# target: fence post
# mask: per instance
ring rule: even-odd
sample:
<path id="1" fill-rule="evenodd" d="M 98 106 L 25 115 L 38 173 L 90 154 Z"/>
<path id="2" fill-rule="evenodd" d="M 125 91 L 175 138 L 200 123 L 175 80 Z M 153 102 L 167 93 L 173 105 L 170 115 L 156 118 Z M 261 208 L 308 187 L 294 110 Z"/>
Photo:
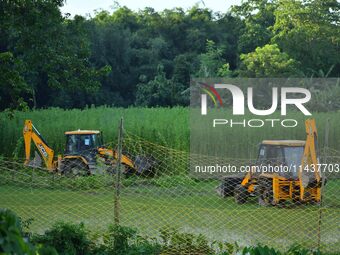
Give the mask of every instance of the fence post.
<path id="1" fill-rule="evenodd" d="M 123 118 L 121 118 L 118 131 L 118 139 L 117 158 L 117 162 L 115 183 L 115 187 L 114 204 L 114 221 L 115 225 L 119 225 L 120 221 L 120 199 L 121 179 L 121 163 L 122 153 L 123 133 Z"/>
<path id="2" fill-rule="evenodd" d="M 325 178 L 325 173 L 320 172 L 322 178 L 321 183 L 321 199 L 319 208 L 318 213 L 318 241 L 317 245 L 319 250 L 321 249 L 321 236 L 322 220 L 323 200 L 324 196 Z M 325 139 L 323 152 L 324 162 L 321 162 L 327 164 L 327 155 L 329 143 L 329 130 L 330 126 L 329 125 L 330 119 L 328 118 L 326 122 L 325 129 Z"/>

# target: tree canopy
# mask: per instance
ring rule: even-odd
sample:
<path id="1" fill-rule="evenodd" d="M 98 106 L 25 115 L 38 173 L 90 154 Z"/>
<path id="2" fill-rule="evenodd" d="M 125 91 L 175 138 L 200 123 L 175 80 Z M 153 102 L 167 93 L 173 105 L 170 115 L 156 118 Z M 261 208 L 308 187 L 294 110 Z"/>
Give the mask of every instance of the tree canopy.
<path id="1" fill-rule="evenodd" d="M 43 107 L 56 106 L 66 108 L 76 107 L 81 108 L 87 105 L 110 105 L 126 107 L 131 105 L 152 106 L 165 106 L 188 105 L 188 95 L 184 92 L 188 89 L 191 77 L 326 77 L 339 77 L 340 73 L 339 43 L 340 39 L 339 18 L 340 3 L 336 0 L 248 0 L 224 13 L 216 13 L 209 9 L 196 5 L 186 11 L 181 8 L 168 9 L 158 12 L 151 8 L 135 11 L 119 6 L 113 12 L 103 11 L 97 12 L 94 17 L 71 16 L 61 13 L 60 8 L 64 5 L 64 0 L 1 0 L 0 5 L 0 111 L 8 108 Z"/>

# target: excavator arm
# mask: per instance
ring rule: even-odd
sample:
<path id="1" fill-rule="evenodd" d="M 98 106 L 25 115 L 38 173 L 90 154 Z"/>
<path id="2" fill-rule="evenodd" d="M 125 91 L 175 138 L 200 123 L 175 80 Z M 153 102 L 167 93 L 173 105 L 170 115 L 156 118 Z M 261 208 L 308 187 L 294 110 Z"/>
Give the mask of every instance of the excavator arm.
<path id="1" fill-rule="evenodd" d="M 53 163 L 54 156 L 54 152 L 47 144 L 42 137 L 38 130 L 33 125 L 31 120 L 26 120 L 25 123 L 24 127 L 23 132 L 25 147 L 25 160 L 24 164 L 29 166 L 31 154 L 31 144 L 32 140 L 37 148 L 48 170 L 53 171 L 54 169 L 54 161 Z"/>
<path id="2" fill-rule="evenodd" d="M 302 160 L 299 173 L 300 189 L 300 200 L 304 201 L 307 197 L 307 192 L 309 197 L 312 196 L 316 201 L 320 201 L 321 197 L 320 183 L 321 179 L 321 175 L 319 169 L 319 160 L 317 154 L 318 147 L 317 140 L 318 136 L 315 121 L 314 119 L 307 119 L 305 122 L 307 136 Z M 310 189 L 309 187 L 313 181 L 314 183 L 314 188 Z"/>
<path id="3" fill-rule="evenodd" d="M 152 176 L 154 173 L 154 168 L 157 164 L 157 163 L 152 156 L 145 156 L 137 155 L 133 160 L 129 157 L 125 154 L 121 155 L 121 163 L 126 166 L 128 167 L 128 168 L 124 170 L 124 174 L 129 175 L 134 174 L 148 176 Z M 113 164 L 115 164 L 119 157 L 118 156 L 118 152 L 115 150 L 104 148 L 98 148 L 98 154 L 101 156 L 108 157 L 112 159 L 114 159 Z"/>
<path id="4" fill-rule="evenodd" d="M 99 155 L 106 156 L 116 159 L 118 159 L 118 153 L 117 151 L 105 148 L 99 148 L 98 151 Z M 122 155 L 121 158 L 121 163 L 126 165 L 133 169 L 135 169 L 135 167 L 133 161 L 128 157 L 124 155 Z"/>

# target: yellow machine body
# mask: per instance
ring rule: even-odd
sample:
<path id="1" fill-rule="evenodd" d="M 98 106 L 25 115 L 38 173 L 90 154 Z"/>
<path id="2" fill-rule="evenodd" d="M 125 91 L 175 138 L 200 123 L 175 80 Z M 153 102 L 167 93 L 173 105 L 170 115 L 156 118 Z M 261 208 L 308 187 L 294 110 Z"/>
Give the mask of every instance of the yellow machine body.
<path id="1" fill-rule="evenodd" d="M 50 171 L 58 171 L 60 172 L 67 162 L 71 162 L 75 160 L 84 164 L 81 164 L 87 168 L 90 168 L 90 162 L 82 155 L 65 155 L 64 157 L 60 155 L 55 159 L 54 150 L 49 147 L 38 130 L 34 126 L 31 120 L 26 120 L 24 125 L 23 132 L 25 147 L 25 165 L 30 165 L 31 161 L 31 149 L 32 141 L 37 149 L 46 167 Z M 115 164 L 118 158 L 118 152 L 114 150 L 103 147 L 98 147 L 100 148 L 96 148 L 97 156 L 103 159 L 107 163 L 111 165 Z M 75 131 L 66 131 L 64 135 L 73 135 L 77 136 L 84 135 L 99 135 L 101 132 L 98 130 L 77 130 Z M 135 169 L 134 162 L 130 158 L 123 154 L 121 158 L 121 163 L 132 169 Z"/>
<path id="2" fill-rule="evenodd" d="M 308 119 L 305 123 L 307 136 L 306 141 L 296 140 L 264 140 L 261 144 L 277 146 L 298 147 L 304 146 L 303 156 L 298 171 L 298 179 L 294 180 L 291 178 L 286 178 L 275 173 L 262 173 L 256 176 L 254 171 L 248 172 L 242 181 L 241 185 L 245 187 L 249 193 L 255 192 L 259 177 L 260 178 L 266 178 L 272 182 L 272 187 L 273 199 L 271 203 L 274 205 L 287 200 L 306 202 L 311 201 L 316 202 L 320 202 L 321 198 L 321 177 L 319 171 L 313 171 L 315 181 L 313 185 L 305 185 L 303 182 L 303 176 L 305 171 L 308 171 L 308 167 L 318 166 L 319 162 L 317 155 L 317 131 L 315 121 L 314 119 Z"/>
<path id="3" fill-rule="evenodd" d="M 259 155 L 256 163 L 252 166 L 250 171 L 244 176 L 227 176 L 222 179 L 222 183 L 217 190 L 220 195 L 224 197 L 233 195 L 237 203 L 245 203 L 249 196 L 255 196 L 259 198 L 259 204 L 264 205 L 276 205 L 285 201 L 317 203 L 321 201 L 321 189 L 322 179 L 320 171 L 318 171 L 319 161 L 317 153 L 317 130 L 314 118 L 305 120 L 306 134 L 306 140 L 263 140 L 259 149 Z M 289 161 L 291 166 L 295 166 L 295 168 L 290 168 L 288 172 L 283 171 L 264 171 L 263 166 L 275 166 L 280 167 L 289 165 Z M 270 157 L 270 155 L 280 155 L 276 157 Z"/>

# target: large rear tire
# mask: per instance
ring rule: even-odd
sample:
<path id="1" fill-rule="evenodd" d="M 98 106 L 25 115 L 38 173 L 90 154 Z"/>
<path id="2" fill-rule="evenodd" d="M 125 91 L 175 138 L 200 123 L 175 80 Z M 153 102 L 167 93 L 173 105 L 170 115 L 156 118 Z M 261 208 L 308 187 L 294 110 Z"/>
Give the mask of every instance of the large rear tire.
<path id="1" fill-rule="evenodd" d="M 234 190 L 234 198 L 236 203 L 240 204 L 244 204 L 247 200 L 249 196 L 248 190 L 245 187 L 241 185 L 237 185 Z"/>
<path id="2" fill-rule="evenodd" d="M 62 168 L 61 173 L 66 176 L 71 177 L 76 177 L 92 175 L 88 167 L 85 163 L 80 160 L 76 159 L 77 160 L 68 160 L 64 162 Z"/>
<path id="3" fill-rule="evenodd" d="M 263 206 L 267 206 L 274 205 L 274 197 L 273 190 L 272 179 L 268 178 L 260 178 L 258 181 L 259 196 L 258 201 L 259 205 Z"/>
<path id="4" fill-rule="evenodd" d="M 229 196 L 233 196 L 234 194 L 235 187 L 241 183 L 243 179 L 239 177 L 225 177 L 222 181 L 220 185 L 218 186 L 216 190 L 219 195 L 224 198 Z"/>

